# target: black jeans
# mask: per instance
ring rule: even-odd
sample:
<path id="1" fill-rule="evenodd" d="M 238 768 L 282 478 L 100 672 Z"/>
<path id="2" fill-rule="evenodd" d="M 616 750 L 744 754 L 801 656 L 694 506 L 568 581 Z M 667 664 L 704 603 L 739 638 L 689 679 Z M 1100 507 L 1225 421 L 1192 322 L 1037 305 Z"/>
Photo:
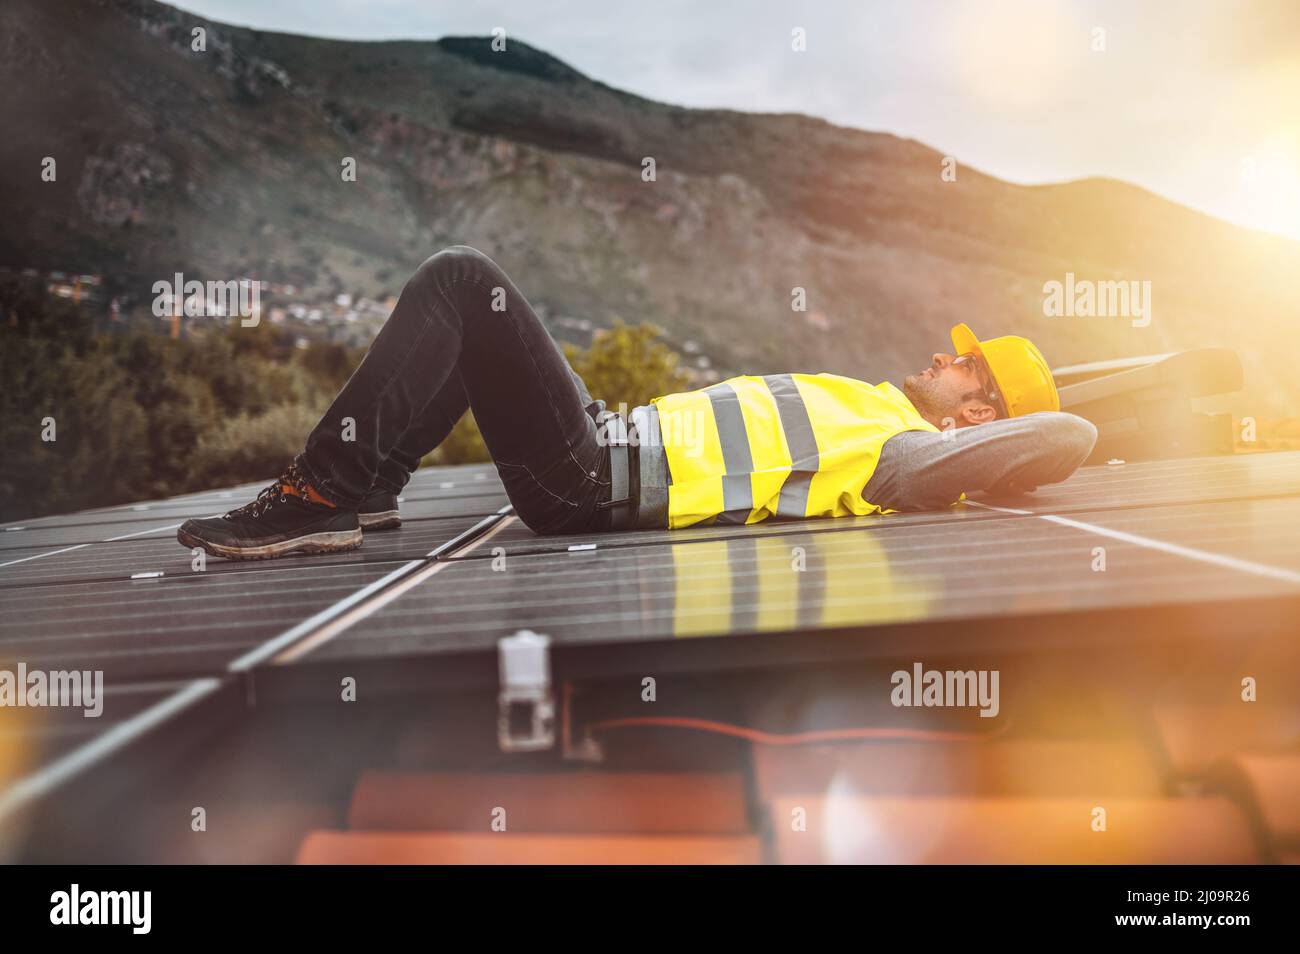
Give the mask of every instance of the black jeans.
<path id="1" fill-rule="evenodd" d="M 437 447 L 470 407 L 517 514 L 525 524 L 538 533 L 572 533 L 608 529 L 611 511 L 596 506 L 609 500 L 609 447 L 598 436 L 597 419 L 605 405 L 594 401 L 526 300 L 500 267 L 479 251 L 458 245 L 440 252 L 425 261 L 406 285 L 395 308 L 359 366 L 310 435 L 298 462 L 320 494 L 341 507 L 356 508 L 373 486 L 399 492 L 424 454 Z"/>

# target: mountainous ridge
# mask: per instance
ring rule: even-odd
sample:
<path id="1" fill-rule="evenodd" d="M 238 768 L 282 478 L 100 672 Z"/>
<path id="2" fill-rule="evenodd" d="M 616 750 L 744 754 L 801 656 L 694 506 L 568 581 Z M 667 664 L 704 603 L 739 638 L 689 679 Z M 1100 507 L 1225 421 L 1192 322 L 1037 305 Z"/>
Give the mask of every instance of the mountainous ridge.
<path id="1" fill-rule="evenodd" d="M 4 123 L 14 134 L 0 144 L 0 172 L 19 187 L 0 200 L 11 226 L 0 238 L 0 264 L 121 273 L 142 281 L 179 270 L 207 277 L 248 275 L 324 288 L 396 292 L 405 274 L 443 244 L 472 243 L 500 259 L 530 297 L 557 313 L 656 321 L 676 340 L 694 339 L 725 368 L 745 371 L 830 370 L 874 380 L 899 378 L 945 346 L 948 325 L 965 320 L 983 335 L 1016 332 L 1033 337 L 1056 364 L 1217 344 L 1240 348 L 1250 389 L 1236 406 L 1244 413 L 1277 413 L 1297 398 L 1300 385 L 1270 360 L 1300 311 L 1300 243 L 1243 230 L 1121 182 L 1097 178 L 1044 186 L 1014 186 L 960 164 L 955 183 L 940 179 L 943 154 L 914 140 L 851 129 L 803 115 L 684 109 L 593 82 L 552 55 L 510 37 L 505 54 L 490 51 L 489 37 L 359 43 L 262 32 L 215 23 L 149 0 L 19 1 L 0 11 Z M 1043 284 L 1071 272 L 1087 279 L 1152 281 L 1155 319 L 1144 329 L 1121 319 L 1049 319 L 1042 314 Z M 41 158 L 59 158 L 58 182 L 39 181 Z M 342 182 L 338 163 L 347 155 L 358 160 L 357 182 Z M 791 289 L 807 289 L 809 313 L 791 312 Z M 641 181 L 641 161 L 654 156 L 658 181 Z M 206 29 L 207 52 L 189 49 L 195 26 Z"/>

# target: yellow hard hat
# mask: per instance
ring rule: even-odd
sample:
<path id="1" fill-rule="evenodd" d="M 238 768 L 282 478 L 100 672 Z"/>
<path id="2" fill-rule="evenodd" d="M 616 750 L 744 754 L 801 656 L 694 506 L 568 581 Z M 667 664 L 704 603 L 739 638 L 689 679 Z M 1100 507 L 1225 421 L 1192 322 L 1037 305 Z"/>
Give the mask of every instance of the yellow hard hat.
<path id="1" fill-rule="evenodd" d="M 966 324 L 962 323 L 952 327 L 951 335 L 956 355 L 975 353 L 981 357 L 993 378 L 1008 416 L 1015 417 L 1039 411 L 1060 411 L 1059 395 L 1048 364 L 1036 346 L 1025 338 L 1013 335 L 998 337 L 982 342 Z"/>

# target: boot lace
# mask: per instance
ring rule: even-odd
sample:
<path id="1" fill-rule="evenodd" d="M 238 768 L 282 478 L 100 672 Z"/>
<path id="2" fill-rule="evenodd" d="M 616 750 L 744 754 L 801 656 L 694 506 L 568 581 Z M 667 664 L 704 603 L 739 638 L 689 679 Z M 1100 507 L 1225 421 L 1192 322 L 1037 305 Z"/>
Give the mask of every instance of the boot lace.
<path id="1" fill-rule="evenodd" d="M 291 465 L 272 483 L 259 492 L 253 501 L 226 514 L 227 519 L 239 516 L 246 516 L 257 518 L 271 508 L 274 503 L 285 501 L 284 485 L 289 485 L 305 500 L 309 499 L 309 483 L 305 475 L 296 463 Z"/>

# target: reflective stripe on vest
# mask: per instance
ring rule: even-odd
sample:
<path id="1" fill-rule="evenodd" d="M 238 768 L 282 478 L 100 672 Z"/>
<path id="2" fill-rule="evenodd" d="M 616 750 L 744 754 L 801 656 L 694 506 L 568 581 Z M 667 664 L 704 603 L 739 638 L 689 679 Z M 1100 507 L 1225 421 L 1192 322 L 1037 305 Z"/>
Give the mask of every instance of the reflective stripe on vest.
<path id="1" fill-rule="evenodd" d="M 783 484 L 778 500 L 777 515 L 792 518 L 802 518 L 806 513 L 812 477 L 818 471 L 819 455 L 813 428 L 798 388 L 790 374 L 766 376 L 764 379 L 776 403 L 791 460 L 792 471 Z"/>
<path id="2" fill-rule="evenodd" d="M 869 514 L 881 510 L 860 496 L 871 477 L 885 440 L 906 430 L 936 431 L 893 384 L 872 385 L 836 374 L 795 374 L 735 377 L 704 389 L 654 398 L 672 481 L 669 487 L 669 528 L 677 528 L 704 522 L 730 524 L 754 523 L 775 515 L 788 518 Z"/>
<path id="3" fill-rule="evenodd" d="M 778 632 L 889 623 L 928 618 L 941 596 L 935 575 L 907 569 L 907 545 L 894 542 L 888 533 L 800 535 L 796 548 L 784 534 L 744 534 L 723 540 L 701 540 L 671 547 L 671 634 L 680 638 L 758 632 Z M 903 566 L 891 568 L 891 548 L 901 550 L 893 555 Z"/>
<path id="4" fill-rule="evenodd" d="M 717 514 L 717 522 L 727 524 L 745 524 L 753 508 L 753 494 L 750 476 L 754 468 L 739 396 L 731 384 L 724 382 L 706 389 L 710 401 L 724 465 L 724 472 L 721 476 L 723 503 L 722 513 Z"/>

